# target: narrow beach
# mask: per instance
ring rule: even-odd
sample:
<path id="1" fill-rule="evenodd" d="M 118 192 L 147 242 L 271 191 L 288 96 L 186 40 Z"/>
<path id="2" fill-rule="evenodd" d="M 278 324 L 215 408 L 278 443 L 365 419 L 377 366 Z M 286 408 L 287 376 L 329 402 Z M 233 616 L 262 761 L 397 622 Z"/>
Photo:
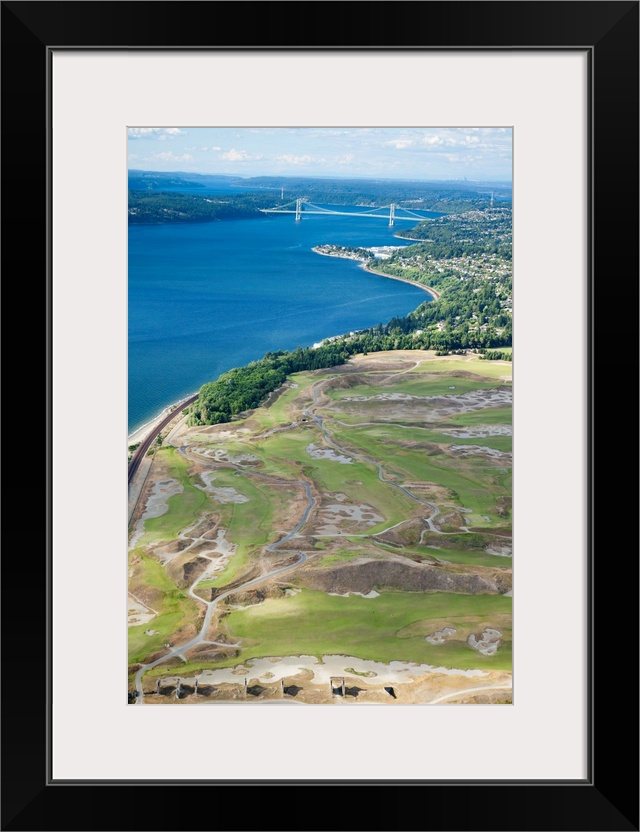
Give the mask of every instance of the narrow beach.
<path id="1" fill-rule="evenodd" d="M 368 268 L 365 263 L 360 263 L 363 270 L 375 275 L 380 275 L 392 279 L 400 281 L 419 288 L 423 290 L 432 296 L 436 300 L 440 300 L 440 294 L 434 289 L 413 281 L 404 278 Z"/>
<path id="2" fill-rule="evenodd" d="M 321 251 L 317 246 L 312 248 L 313 252 L 322 256 L 333 257 L 359 262 L 362 269 L 369 273 L 382 276 L 403 282 L 421 289 L 429 294 L 436 300 L 440 300 L 440 294 L 434 289 L 413 281 L 380 271 L 371 269 L 367 267 L 366 263 L 358 258 L 332 253 Z M 399 235 L 394 235 L 398 237 Z"/>
<path id="3" fill-rule="evenodd" d="M 184 401 L 190 396 L 182 398 L 177 402 L 167 406 L 149 421 L 136 429 L 127 438 L 127 446 L 142 442 L 145 440 L 152 431 L 156 430 L 157 423 L 172 410 L 177 408 Z M 323 256 L 338 257 L 359 262 L 361 268 L 365 271 L 369 273 L 400 281 L 419 288 L 431 295 L 437 301 L 440 297 L 439 293 L 434 289 L 416 282 L 380 271 L 371 269 L 367 267 L 365 262 L 356 260 L 356 258 L 346 257 L 341 257 L 335 254 L 328 254 L 315 248 L 311 249 L 316 253 Z"/>
<path id="4" fill-rule="evenodd" d="M 144 441 L 152 431 L 156 430 L 156 426 L 164 416 L 176 409 L 185 401 L 199 391 L 194 392 L 165 407 L 162 411 L 158 412 L 152 419 L 134 430 L 127 438 L 127 446 Z"/>

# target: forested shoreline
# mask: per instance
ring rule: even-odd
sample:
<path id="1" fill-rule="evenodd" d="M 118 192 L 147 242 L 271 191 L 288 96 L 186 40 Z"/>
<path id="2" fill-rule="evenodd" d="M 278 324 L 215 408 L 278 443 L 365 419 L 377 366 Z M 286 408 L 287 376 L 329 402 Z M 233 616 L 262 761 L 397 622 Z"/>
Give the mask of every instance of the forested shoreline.
<path id="1" fill-rule="evenodd" d="M 253 219 L 266 217 L 259 209 L 273 206 L 274 195 L 258 194 L 231 194 L 204 196 L 184 193 L 141 191 L 129 191 L 128 210 L 128 220 L 130 225 L 140 225 L 178 223 L 192 223 L 209 222 L 234 219 Z"/>
<path id="2" fill-rule="evenodd" d="M 257 407 L 293 373 L 341 365 L 354 354 L 393 350 L 433 349 L 442 354 L 452 351 L 475 350 L 489 360 L 508 359 L 510 354 L 499 349 L 512 345 L 512 327 L 511 208 L 489 208 L 422 222 L 410 231 L 417 243 L 400 249 L 384 260 L 372 258 L 365 261 L 367 268 L 436 289 L 441 297 L 421 304 L 411 313 L 351 334 L 330 338 L 318 347 L 267 353 L 262 359 L 224 373 L 218 380 L 203 385 L 189 413 L 189 425 L 227 423 L 239 414 Z M 365 259 L 366 249 L 340 246 L 335 248 L 337 256 Z"/>
<path id="3" fill-rule="evenodd" d="M 472 186 L 461 183 L 346 179 L 342 180 L 299 178 L 256 177 L 245 179 L 234 177 L 155 173 L 142 171 L 131 171 L 129 177 L 129 193 L 128 218 L 131 225 L 218 221 L 222 220 L 265 217 L 260 210 L 290 203 L 298 198 L 311 203 L 381 207 L 394 203 L 397 208 L 438 213 L 448 215 L 488 209 L 491 205 L 491 193 L 484 189 L 480 192 Z M 506 185 L 494 186 L 510 206 L 510 191 Z M 239 192 L 226 190 L 216 194 L 217 186 L 237 188 Z M 193 189 L 204 192 L 195 194 L 185 191 Z M 177 190 L 183 186 L 185 192 Z"/>

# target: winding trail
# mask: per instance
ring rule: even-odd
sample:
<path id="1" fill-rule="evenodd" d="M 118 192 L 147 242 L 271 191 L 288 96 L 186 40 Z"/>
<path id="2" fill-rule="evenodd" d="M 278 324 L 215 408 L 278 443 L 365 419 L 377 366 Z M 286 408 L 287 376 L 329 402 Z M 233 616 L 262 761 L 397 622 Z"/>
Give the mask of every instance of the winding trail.
<path id="1" fill-rule="evenodd" d="M 439 508 L 433 504 L 418 497 L 403 486 L 385 478 L 383 469 L 380 463 L 363 455 L 344 448 L 337 444 L 324 424 L 324 419 L 313 412 L 318 404 L 318 387 L 324 384 L 329 380 L 322 380 L 315 383 L 312 388 L 313 396 L 313 405 L 302 411 L 319 426 L 328 444 L 343 455 L 354 457 L 377 468 L 380 481 L 399 490 L 411 499 L 431 509 L 433 514 L 424 518 L 430 530 L 437 534 L 446 535 L 468 533 L 467 529 L 462 529 L 458 532 L 444 532 L 436 528 L 432 520 L 440 514 Z"/>
<path id="2" fill-rule="evenodd" d="M 133 598 L 136 602 L 146 609 L 152 612 L 156 615 L 158 615 L 158 611 L 154 609 L 149 605 L 145 603 L 137 597 L 134 593 L 129 590 L 128 595 Z"/>
<path id="3" fill-rule="evenodd" d="M 223 593 L 210 602 L 206 602 L 201 598 L 194 595 L 200 603 L 205 603 L 207 607 L 200 632 L 191 640 L 173 648 L 165 655 L 148 664 L 141 665 L 135 676 L 135 688 L 137 692 L 136 704 L 144 704 L 144 696 L 142 688 L 142 676 L 148 670 L 176 656 L 183 658 L 182 654 L 196 645 L 201 643 L 218 645 L 227 647 L 232 646 L 227 643 L 208 640 L 205 637 L 208 630 L 213 612 L 218 603 L 230 594 L 242 591 L 275 576 L 294 569 L 306 561 L 306 555 L 301 552 L 296 552 L 299 556 L 298 561 L 267 573 Z M 199 582 L 200 577 L 188 591 L 193 595 L 192 588 Z M 278 544 L 272 544 L 271 549 Z"/>
<path id="4" fill-rule="evenodd" d="M 218 595 L 215 599 L 207 602 L 195 593 L 195 588 L 206 575 L 209 567 L 197 577 L 188 589 L 189 595 L 201 604 L 206 604 L 206 609 L 202 625 L 198 634 L 190 640 L 170 649 L 168 653 L 150 663 L 141 665 L 135 676 L 136 704 L 144 704 L 144 695 L 142 685 L 142 676 L 148 670 L 176 656 L 185 661 L 184 653 L 198 644 L 210 644 L 227 647 L 236 645 L 205 639 L 215 609 L 219 602 L 231 594 L 243 591 L 276 576 L 297 568 L 307 560 L 307 556 L 302 552 L 294 549 L 281 549 L 280 547 L 296 535 L 306 522 L 311 511 L 316 505 L 309 483 L 302 481 L 294 482 L 258 472 L 251 471 L 234 465 L 233 467 L 243 472 L 292 485 L 303 485 L 308 502 L 300 520 L 291 531 L 280 540 L 265 547 L 267 551 L 297 554 L 298 558 L 294 563 L 272 570 Z M 201 521 L 180 533 L 182 538 L 189 530 L 195 530 Z M 203 553 L 199 553 L 214 563 L 214 559 Z M 184 454 L 188 456 L 188 449 L 180 448 Z"/>
<path id="5" fill-rule="evenodd" d="M 188 589 L 189 595 L 199 603 L 207 605 L 200 632 L 192 639 L 170 649 L 168 653 L 150 663 L 141 665 L 135 676 L 136 704 L 144 704 L 144 695 L 142 687 L 142 677 L 146 671 L 176 656 L 186 661 L 184 653 L 198 644 L 213 644 L 227 647 L 236 645 L 205 639 L 213 613 L 220 601 L 232 594 L 241 592 L 276 576 L 294 570 L 306 562 L 307 556 L 301 550 L 280 548 L 297 534 L 307 521 L 317 502 L 312 493 L 310 484 L 305 481 L 294 481 L 252 470 L 246 467 L 227 462 L 224 467 L 232 467 L 246 475 L 254 476 L 284 484 L 302 486 L 308 501 L 300 521 L 280 540 L 265 547 L 267 551 L 294 554 L 299 557 L 295 562 L 263 574 L 224 592 L 208 602 L 195 593 L 195 588 L 208 574 L 210 567 L 200 574 Z M 432 511 L 429 517 L 424 518 L 430 530 L 439 535 L 454 535 L 469 532 L 463 528 L 456 532 L 444 532 L 436 528 L 432 521 L 441 513 L 437 506 L 416 496 L 403 486 L 385 478 L 383 469 L 380 463 L 363 455 L 344 448 L 336 443 L 324 422 L 324 418 L 315 414 L 315 410 L 318 405 L 318 389 L 331 379 L 322 379 L 312 385 L 313 404 L 302 412 L 320 428 L 326 443 L 343 455 L 353 457 L 373 466 L 377 469 L 380 481 L 399 490 L 412 500 L 425 506 Z M 197 456 L 192 450 L 193 446 L 183 445 L 177 449 L 186 457 Z M 186 552 L 198 543 L 205 542 L 201 535 L 177 555 Z M 184 538 L 189 531 L 195 531 L 201 520 L 181 532 L 179 536 Z M 207 553 L 201 551 L 200 555 L 215 563 Z M 463 692 L 467 693 L 494 688 L 480 688 Z M 438 702 L 450 697 L 447 695 L 431 702 Z M 376 535 L 365 534 L 356 536 L 372 537 Z M 325 537 L 330 535 L 317 535 Z"/>
<path id="6" fill-rule="evenodd" d="M 436 704 L 445 700 L 453 698 L 459 698 L 474 693 L 501 690 L 507 690 L 512 691 L 512 684 L 506 685 L 495 685 L 465 689 L 438 697 L 428 702 L 429 705 Z"/>

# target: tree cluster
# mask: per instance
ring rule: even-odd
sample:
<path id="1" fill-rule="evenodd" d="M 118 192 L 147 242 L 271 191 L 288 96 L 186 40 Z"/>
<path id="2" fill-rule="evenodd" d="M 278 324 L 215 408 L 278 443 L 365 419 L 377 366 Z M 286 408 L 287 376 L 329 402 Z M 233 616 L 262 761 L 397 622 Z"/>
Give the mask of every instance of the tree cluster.
<path id="1" fill-rule="evenodd" d="M 223 374 L 215 381 L 203 385 L 199 392 L 199 398 L 190 407 L 189 425 L 217 424 L 231 421 L 234 416 L 257 407 L 264 402 L 270 393 L 278 389 L 289 375 L 296 372 L 326 368 L 344 363 L 355 350 L 340 340 L 317 348 L 298 348 L 293 351 L 268 352 L 263 358 L 244 367 L 235 368 Z"/>
<path id="2" fill-rule="evenodd" d="M 204 196 L 185 193 L 153 191 L 130 190 L 128 200 L 128 220 L 130 225 L 139 224 L 151 224 L 205 222 L 233 219 L 260 218 L 266 216 L 258 209 L 272 206 L 274 201 L 273 195 L 255 194 Z"/>
<path id="3" fill-rule="evenodd" d="M 342 336 L 318 347 L 266 353 L 262 359 L 223 374 L 218 380 L 204 385 L 190 411 L 190 425 L 214 424 L 229 421 L 239 414 L 258 406 L 294 372 L 332 367 L 345 363 L 352 354 L 392 350 L 433 349 L 442 354 L 470 349 L 483 353 L 486 360 L 510 359 L 510 354 L 499 350 L 512 344 L 511 288 L 511 211 L 502 209 L 434 220 L 436 230 L 433 239 L 400 249 L 385 261 L 368 260 L 369 267 L 435 288 L 440 292 L 440 299 L 425 302 L 409 314 L 352 334 Z M 343 254 L 360 250 L 346 247 L 334 247 Z"/>

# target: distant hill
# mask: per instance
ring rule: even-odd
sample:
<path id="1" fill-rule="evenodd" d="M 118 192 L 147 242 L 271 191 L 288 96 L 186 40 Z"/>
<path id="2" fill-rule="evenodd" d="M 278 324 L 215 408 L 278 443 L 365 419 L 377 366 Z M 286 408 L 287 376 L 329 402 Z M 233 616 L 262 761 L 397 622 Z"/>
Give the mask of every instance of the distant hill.
<path id="1" fill-rule="evenodd" d="M 492 193 L 495 203 L 511 206 L 512 192 L 510 183 L 472 182 L 429 182 L 414 180 L 368 179 L 336 179 L 326 178 L 261 176 L 237 181 L 245 187 L 272 189 L 284 188 L 285 201 L 301 196 L 312 202 L 331 204 L 365 205 L 373 207 L 395 203 L 399 206 L 416 210 L 430 211 L 448 214 L 487 209 L 490 205 Z"/>
<path id="2" fill-rule="evenodd" d="M 129 173 L 129 222 L 134 223 L 198 222 L 260 215 L 257 210 L 291 202 L 300 197 L 305 201 L 320 204 L 380 207 L 395 203 L 399 208 L 453 215 L 490 209 L 492 200 L 495 206 L 511 208 L 511 183 L 471 182 L 426 182 L 414 180 L 364 179 L 348 179 L 268 176 L 245 178 L 236 176 L 178 172 L 158 172 L 132 169 Z"/>
<path id="3" fill-rule="evenodd" d="M 201 174 L 184 172 L 162 172 L 138 170 L 130 170 L 128 174 L 128 185 L 130 190 L 160 190 L 168 188 L 174 190 L 183 187 L 188 190 L 195 188 L 214 188 L 225 185 L 225 189 L 239 181 L 237 176 Z"/>
<path id="4" fill-rule="evenodd" d="M 151 189 L 147 191 L 130 189 L 128 196 L 128 216 L 129 224 L 152 224 L 206 222 L 230 219 L 253 218 L 262 218 L 266 216 L 260 212 L 259 208 L 270 207 L 273 198 L 265 195 L 244 194 L 233 196 L 227 193 L 217 196 L 206 190 L 207 196 L 189 193 L 173 192 Z"/>

